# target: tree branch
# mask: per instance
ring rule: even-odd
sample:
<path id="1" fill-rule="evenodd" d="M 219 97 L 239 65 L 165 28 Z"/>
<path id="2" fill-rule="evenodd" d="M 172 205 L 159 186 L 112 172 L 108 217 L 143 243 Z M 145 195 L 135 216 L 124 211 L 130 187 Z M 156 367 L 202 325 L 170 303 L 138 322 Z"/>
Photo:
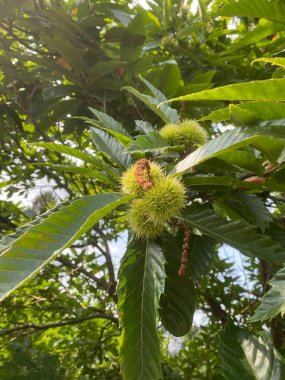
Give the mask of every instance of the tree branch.
<path id="1" fill-rule="evenodd" d="M 75 270 L 79 273 L 83 274 L 84 275 L 90 279 L 95 282 L 102 288 L 108 292 L 109 296 L 111 296 L 116 303 L 117 303 L 117 297 L 112 290 L 112 286 L 102 278 L 99 278 L 94 275 L 90 272 L 83 268 L 73 263 L 67 259 L 63 257 L 60 257 L 56 259 L 56 260 L 65 266 Z"/>
<path id="2" fill-rule="evenodd" d="M 110 279 L 110 282 L 114 283 L 116 282 L 115 279 L 114 269 L 112 261 L 112 259 L 109 247 L 108 242 L 105 235 L 101 232 L 99 232 L 102 238 L 105 250 L 106 251 L 101 250 L 101 251 L 104 255 L 106 260 L 106 263 Z"/>
<path id="3" fill-rule="evenodd" d="M 202 295 L 205 299 L 208 304 L 213 315 L 222 322 L 223 326 L 225 324 L 228 318 L 227 312 L 223 310 L 217 300 L 209 294 L 205 292 L 201 292 Z"/>
<path id="4" fill-rule="evenodd" d="M 100 312 L 85 316 L 78 318 L 74 318 L 69 320 L 58 322 L 48 323 L 50 324 L 39 325 L 32 323 L 28 323 L 18 326 L 11 328 L 5 330 L 0 332 L 0 336 L 3 336 L 11 334 L 15 332 L 24 330 L 28 329 L 32 329 L 36 331 L 41 331 L 49 329 L 63 326 L 79 324 L 84 322 L 88 320 L 97 319 L 106 319 L 118 324 L 118 320 L 114 316 L 109 314 L 105 314 L 104 312 Z"/>

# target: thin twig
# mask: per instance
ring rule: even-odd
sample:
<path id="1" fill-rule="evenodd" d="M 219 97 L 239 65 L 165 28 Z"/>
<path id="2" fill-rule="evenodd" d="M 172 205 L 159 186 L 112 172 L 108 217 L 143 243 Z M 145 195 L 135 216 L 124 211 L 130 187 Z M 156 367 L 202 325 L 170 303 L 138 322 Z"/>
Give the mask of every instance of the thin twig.
<path id="1" fill-rule="evenodd" d="M 84 275 L 95 282 L 102 288 L 106 291 L 107 291 L 110 297 L 112 297 L 115 302 L 117 302 L 117 297 L 114 293 L 113 289 L 112 288 L 112 284 L 106 282 L 103 278 L 99 278 L 92 274 L 92 273 L 81 267 L 78 267 L 78 265 L 73 263 L 67 259 L 62 257 L 58 257 L 56 261 L 60 262 L 62 264 L 67 267 L 68 267 L 77 271 L 77 273 L 80 273 Z"/>
<path id="2" fill-rule="evenodd" d="M 97 319 L 107 319 L 117 324 L 118 324 L 118 320 L 113 315 L 102 313 L 96 313 L 89 315 L 78 318 L 74 318 L 72 319 L 59 322 L 55 322 L 47 324 L 42 325 L 38 325 L 33 323 L 27 323 L 20 326 L 13 327 L 0 332 L 0 336 L 8 335 L 18 331 L 20 331 L 28 329 L 32 329 L 37 331 L 46 330 L 52 328 L 60 327 L 69 325 L 73 325 L 82 323 L 88 320 Z"/>

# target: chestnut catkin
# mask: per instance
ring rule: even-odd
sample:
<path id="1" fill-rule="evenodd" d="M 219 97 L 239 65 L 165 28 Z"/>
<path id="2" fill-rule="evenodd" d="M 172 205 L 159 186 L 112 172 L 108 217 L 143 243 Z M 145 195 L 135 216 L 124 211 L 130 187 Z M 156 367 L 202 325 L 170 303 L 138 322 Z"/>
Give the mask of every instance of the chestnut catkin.
<path id="1" fill-rule="evenodd" d="M 183 225 L 184 235 L 182 250 L 181 263 L 181 265 L 178 274 L 181 277 L 185 276 L 187 267 L 187 264 L 189 252 L 189 246 L 191 233 L 190 232 L 185 225 Z"/>
<path id="2" fill-rule="evenodd" d="M 144 190 L 149 190 L 153 185 L 151 180 L 151 176 L 150 165 L 149 161 L 145 159 L 143 159 L 138 161 L 134 172 L 135 178 L 136 183 Z"/>
<path id="3" fill-rule="evenodd" d="M 123 192 L 129 194 L 136 194 L 139 196 L 143 196 L 145 190 L 148 190 L 143 188 L 142 183 L 149 182 L 153 184 L 157 182 L 161 178 L 165 176 L 161 167 L 157 163 L 146 160 L 140 160 L 129 168 L 123 175 L 121 179 L 121 187 Z M 145 164 L 140 164 L 140 161 L 147 161 L 149 165 Z M 150 185 L 145 187 L 151 187 Z M 147 170 L 147 166 L 149 167 Z"/>

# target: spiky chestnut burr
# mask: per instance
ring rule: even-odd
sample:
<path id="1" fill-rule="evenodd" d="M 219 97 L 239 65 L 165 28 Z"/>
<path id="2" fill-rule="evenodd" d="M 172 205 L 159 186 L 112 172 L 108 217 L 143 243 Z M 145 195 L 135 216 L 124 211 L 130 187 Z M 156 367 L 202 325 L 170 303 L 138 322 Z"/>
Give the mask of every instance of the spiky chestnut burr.
<path id="1" fill-rule="evenodd" d="M 159 165 L 144 159 L 139 161 L 124 173 L 122 180 L 123 191 L 136 193 L 141 198 L 132 202 L 127 216 L 130 227 L 137 237 L 144 239 L 151 239 L 161 234 L 165 222 L 169 222 L 173 218 L 179 216 L 181 210 L 186 204 L 186 190 L 180 181 L 176 178 L 172 176 L 166 176 Z"/>
<path id="2" fill-rule="evenodd" d="M 187 148 L 190 148 L 194 146 L 204 144 L 207 140 L 208 136 L 205 130 L 197 121 L 193 120 L 186 119 L 177 124 L 168 124 L 163 127 L 159 132 L 161 136 L 169 141 L 172 146 L 179 145 L 183 145 Z"/>
<path id="3" fill-rule="evenodd" d="M 186 191 L 182 183 L 176 178 L 172 176 L 167 176 L 161 178 L 155 183 L 153 187 L 148 190 L 145 194 L 144 199 L 146 208 L 148 211 L 149 219 L 154 223 L 164 223 L 179 215 L 182 208 L 186 207 Z"/>
<path id="4" fill-rule="evenodd" d="M 155 222 L 149 219 L 148 209 L 145 203 L 145 198 L 139 199 L 133 201 L 131 207 L 128 212 L 127 217 L 128 222 L 131 229 L 139 239 L 140 238 L 144 240 L 147 239 L 152 239 L 158 236 L 162 233 L 163 227 L 163 223 Z"/>
<path id="5" fill-rule="evenodd" d="M 187 20 L 189 13 L 190 15 L 190 10 L 189 5 L 184 3 L 184 4 L 181 5 L 180 9 L 180 13 L 183 19 L 186 20 Z"/>
<path id="6" fill-rule="evenodd" d="M 175 49 L 179 47 L 179 43 L 173 36 L 169 35 L 165 36 L 161 39 L 161 44 L 167 48 L 175 48 Z"/>

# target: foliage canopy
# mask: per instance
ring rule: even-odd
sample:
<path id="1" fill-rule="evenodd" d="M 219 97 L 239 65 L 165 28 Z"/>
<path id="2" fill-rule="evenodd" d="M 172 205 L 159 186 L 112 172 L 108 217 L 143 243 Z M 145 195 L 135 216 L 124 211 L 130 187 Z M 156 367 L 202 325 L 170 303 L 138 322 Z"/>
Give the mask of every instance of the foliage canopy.
<path id="1" fill-rule="evenodd" d="M 284 3 L 280 0 L 227 0 L 223 2 L 204 0 L 192 1 L 161 0 L 151 1 L 144 7 L 135 2 L 95 0 L 78 2 L 64 1 L 0 0 L 0 54 L 1 186 L 2 192 L 0 225 L 3 235 L 0 245 L 1 346 L 0 379 L 123 379 L 127 380 L 192 379 L 284 379 L 285 366 L 284 286 L 285 240 L 284 235 L 285 185 L 285 116 L 284 67 L 285 20 Z M 159 164 L 167 178 L 179 177 L 187 191 L 187 206 L 173 218 L 160 225 L 161 234 L 155 239 L 139 239 L 129 231 L 127 212 L 140 194 L 121 192 L 121 176 L 131 167 L 136 168 L 140 159 Z M 187 146 L 181 139 L 170 139 L 160 131 L 167 124 L 180 125 L 184 119 L 198 120 L 210 136 Z M 126 245 L 126 251 L 119 264 L 113 253 Z M 178 276 L 179 267 L 189 257 L 185 276 Z M 194 317 L 195 310 L 203 316 L 204 322 Z"/>

